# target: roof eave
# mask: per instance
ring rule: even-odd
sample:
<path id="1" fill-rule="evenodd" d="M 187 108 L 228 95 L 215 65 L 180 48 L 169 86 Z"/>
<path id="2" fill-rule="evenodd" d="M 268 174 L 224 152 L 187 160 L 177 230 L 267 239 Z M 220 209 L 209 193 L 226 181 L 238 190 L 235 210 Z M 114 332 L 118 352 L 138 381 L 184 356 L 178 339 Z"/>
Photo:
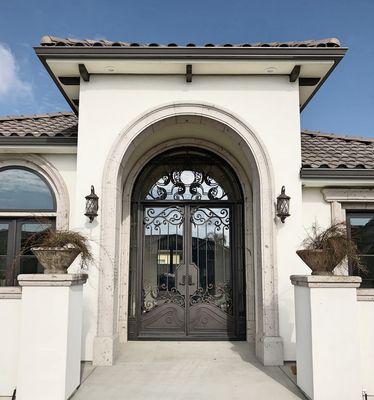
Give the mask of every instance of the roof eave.
<path id="1" fill-rule="evenodd" d="M 30 145 L 33 146 L 77 146 L 77 137 L 45 137 L 47 136 L 39 137 L 8 137 L 4 136 L 0 138 L 0 146 L 6 145 L 7 146 L 15 146 L 13 145 L 28 146 Z"/>
<path id="2" fill-rule="evenodd" d="M 302 57 L 311 58 L 326 59 L 343 58 L 348 48 L 338 47 L 235 47 L 114 47 L 52 46 L 35 46 L 34 49 L 38 56 L 47 56 L 69 58 L 118 58 L 141 59 L 249 59 L 253 58 L 258 59 L 264 58 L 265 59 L 273 58 L 278 59 L 302 59 Z"/>
<path id="3" fill-rule="evenodd" d="M 70 59 L 81 59 L 88 58 L 142 60 L 157 60 L 161 59 L 174 60 L 272 60 L 330 60 L 334 62 L 329 70 L 316 86 L 311 94 L 300 108 L 300 113 L 304 109 L 320 88 L 344 56 L 348 49 L 344 47 L 101 47 L 97 46 L 93 47 L 73 46 L 35 46 L 34 50 L 58 88 L 76 115 L 78 115 L 78 107 L 67 95 L 61 83 L 53 73 L 50 68 L 46 60 L 55 58 Z"/>
<path id="4" fill-rule="evenodd" d="M 366 179 L 370 178 L 374 179 L 374 169 L 363 169 L 359 168 L 351 169 L 339 168 L 341 169 L 333 168 L 301 168 L 300 173 L 300 178 L 305 179 Z"/>

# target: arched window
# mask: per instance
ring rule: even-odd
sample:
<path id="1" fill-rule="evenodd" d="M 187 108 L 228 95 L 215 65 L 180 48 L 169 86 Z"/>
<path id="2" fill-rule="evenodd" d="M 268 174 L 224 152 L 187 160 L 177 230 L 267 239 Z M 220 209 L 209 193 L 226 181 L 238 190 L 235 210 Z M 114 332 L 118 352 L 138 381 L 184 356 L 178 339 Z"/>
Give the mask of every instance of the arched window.
<path id="1" fill-rule="evenodd" d="M 27 169 L 19 167 L 8 167 L 0 170 L 0 211 L 56 211 L 56 204 L 54 196 L 48 184 L 37 172 Z"/>
<path id="2" fill-rule="evenodd" d="M 0 286 L 11 286 L 17 284 L 17 275 L 21 273 L 41 273 L 43 269 L 30 249 L 38 240 L 45 230 L 55 228 L 56 202 L 55 196 L 48 182 L 37 172 L 27 168 L 18 166 L 8 166 L 0 169 Z"/>

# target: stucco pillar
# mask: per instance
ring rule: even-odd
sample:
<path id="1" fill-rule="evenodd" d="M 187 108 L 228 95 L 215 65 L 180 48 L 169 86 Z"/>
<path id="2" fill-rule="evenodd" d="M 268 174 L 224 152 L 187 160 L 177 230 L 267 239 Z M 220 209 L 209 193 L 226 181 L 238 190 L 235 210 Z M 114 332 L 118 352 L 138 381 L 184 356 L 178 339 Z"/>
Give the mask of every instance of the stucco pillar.
<path id="1" fill-rule="evenodd" d="M 0 287 L 0 343 L 2 343 L 0 359 L 0 399 L 4 396 L 12 396 L 13 392 L 17 385 L 17 365 L 19 350 L 19 324 L 21 304 L 21 288 L 17 287 Z"/>
<path id="2" fill-rule="evenodd" d="M 360 357 L 357 292 L 361 282 L 361 277 L 343 276 L 295 276 L 290 277 L 295 293 L 296 330 L 297 384 L 310 399 L 317 400 L 356 400 L 361 398 L 362 394 L 360 368 Z"/>
<path id="3" fill-rule="evenodd" d="M 17 400 L 67 400 L 80 384 L 80 373 L 82 330 L 82 290 L 88 276 L 80 274 L 31 274 L 29 275 L 18 275 L 18 281 L 22 288 L 22 296 L 20 330 L 20 345 L 17 384 Z"/>

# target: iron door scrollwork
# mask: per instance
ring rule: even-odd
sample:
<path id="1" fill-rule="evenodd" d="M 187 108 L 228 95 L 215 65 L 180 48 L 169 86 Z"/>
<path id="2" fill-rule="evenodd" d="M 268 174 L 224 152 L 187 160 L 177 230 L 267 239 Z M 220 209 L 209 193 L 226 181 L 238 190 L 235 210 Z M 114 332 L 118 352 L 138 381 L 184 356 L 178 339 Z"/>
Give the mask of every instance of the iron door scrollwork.
<path id="1" fill-rule="evenodd" d="M 191 148 L 168 151 L 151 161 L 140 174 L 132 198 L 132 231 L 129 309 L 129 337 L 151 339 L 186 339 L 190 337 L 201 339 L 236 339 L 245 337 L 245 303 L 243 283 L 243 260 L 239 250 L 242 238 L 238 233 L 242 214 L 242 197 L 239 184 L 234 172 L 226 162 L 210 152 Z"/>
<path id="2" fill-rule="evenodd" d="M 190 219 L 192 227 L 192 234 L 195 244 L 193 247 L 193 260 L 202 277 L 196 290 L 190 293 L 189 303 L 192 307 L 201 304 L 212 306 L 229 315 L 233 314 L 232 282 L 230 236 L 230 209 L 226 207 L 214 208 L 200 206 L 191 208 Z"/>
<path id="3" fill-rule="evenodd" d="M 184 208 L 177 206 L 155 208 L 147 207 L 144 211 L 144 246 L 146 261 L 143 271 L 143 275 L 142 292 L 143 292 L 142 313 L 147 313 L 162 305 L 172 303 L 180 307 L 185 307 L 185 290 L 181 290 L 181 286 L 177 281 L 178 271 L 186 267 L 179 262 L 183 260 L 183 249 L 182 236 L 184 220 Z"/>

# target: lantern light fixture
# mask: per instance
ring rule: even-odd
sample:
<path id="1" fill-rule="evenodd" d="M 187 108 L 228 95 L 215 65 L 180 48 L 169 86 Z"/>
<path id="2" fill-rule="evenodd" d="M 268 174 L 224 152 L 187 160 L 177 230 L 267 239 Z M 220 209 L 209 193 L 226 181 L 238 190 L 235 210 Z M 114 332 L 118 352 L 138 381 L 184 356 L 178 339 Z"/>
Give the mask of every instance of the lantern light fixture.
<path id="1" fill-rule="evenodd" d="M 84 215 L 88 217 L 90 221 L 91 224 L 98 215 L 98 202 L 99 198 L 95 193 L 94 187 L 92 184 L 91 189 L 91 193 L 85 197 L 86 201 L 86 207 L 85 211 L 86 211 Z"/>
<path id="2" fill-rule="evenodd" d="M 281 194 L 277 197 L 276 210 L 277 214 L 276 214 L 280 219 L 282 223 L 284 223 L 286 218 L 290 216 L 290 196 L 286 195 L 285 190 L 285 186 L 282 186 L 281 190 Z"/>

